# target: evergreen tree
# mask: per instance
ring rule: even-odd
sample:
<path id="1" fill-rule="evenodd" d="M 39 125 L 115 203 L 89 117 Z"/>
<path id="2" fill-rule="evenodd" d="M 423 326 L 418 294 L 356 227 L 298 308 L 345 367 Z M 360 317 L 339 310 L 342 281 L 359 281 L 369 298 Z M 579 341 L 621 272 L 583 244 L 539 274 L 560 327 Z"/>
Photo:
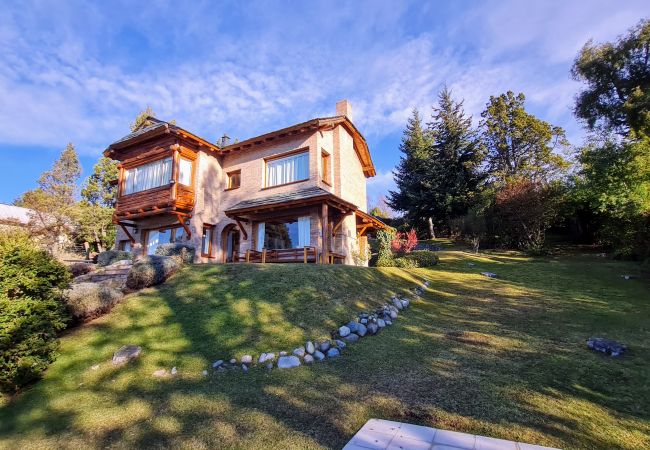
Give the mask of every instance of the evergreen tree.
<path id="1" fill-rule="evenodd" d="M 90 204 L 113 208 L 117 199 L 117 185 L 112 182 L 118 179 L 119 171 L 118 166 L 120 162 L 102 156 L 93 168 L 93 174 L 88 177 L 85 182 L 81 194 L 82 199 Z"/>
<path id="2" fill-rule="evenodd" d="M 479 169 L 483 156 L 476 132 L 472 128 L 471 117 L 465 115 L 462 101 L 455 101 L 452 97 L 451 92 L 445 87 L 440 93 L 438 99 L 438 105 L 433 108 L 432 122 L 428 124 L 428 129 L 433 141 L 430 168 L 428 178 L 432 187 L 428 197 L 429 206 L 438 225 L 449 226 L 450 220 L 464 215 L 470 206 L 482 180 L 482 176 Z"/>
<path id="3" fill-rule="evenodd" d="M 143 127 L 150 125 L 152 123 L 147 119 L 150 117 L 155 117 L 155 113 L 151 107 L 147 106 L 146 108 L 137 115 L 134 121 L 130 126 L 131 132 L 134 132 Z"/>
<path id="4" fill-rule="evenodd" d="M 489 173 L 493 180 L 503 183 L 510 178 L 526 178 L 535 182 L 551 180 L 562 170 L 568 167 L 567 161 L 554 150 L 569 147 L 563 129 L 545 122 L 526 112 L 524 105 L 525 97 L 523 93 L 517 95 L 509 91 L 497 97 L 491 96 L 485 110 L 482 114 L 483 119 L 481 123 L 482 138 L 487 150 L 487 160 Z"/>
<path id="5" fill-rule="evenodd" d="M 431 182 L 429 171 L 431 160 L 431 139 L 428 132 L 422 126 L 422 121 L 418 111 L 414 110 L 412 116 L 407 123 L 399 149 L 402 153 L 399 163 L 395 171 L 395 180 L 397 187 L 397 191 L 390 191 L 387 202 L 392 209 L 405 213 L 405 218 L 413 223 L 418 223 L 425 219 L 431 218 L 430 200 Z"/>

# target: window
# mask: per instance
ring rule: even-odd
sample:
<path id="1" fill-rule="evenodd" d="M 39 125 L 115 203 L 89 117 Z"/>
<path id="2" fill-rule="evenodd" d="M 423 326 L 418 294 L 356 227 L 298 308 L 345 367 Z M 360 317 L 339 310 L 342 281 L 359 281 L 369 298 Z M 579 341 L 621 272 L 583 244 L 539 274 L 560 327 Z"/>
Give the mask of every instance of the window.
<path id="1" fill-rule="evenodd" d="M 321 176 L 323 181 L 328 184 L 331 184 L 330 173 L 330 155 L 326 152 L 323 151 L 321 154 L 321 169 L 322 171 Z"/>
<path id="2" fill-rule="evenodd" d="M 234 171 L 227 174 L 228 180 L 227 185 L 227 189 L 236 189 L 240 187 L 241 183 L 241 170 L 236 170 L 238 171 Z"/>
<path id="3" fill-rule="evenodd" d="M 187 235 L 182 227 L 176 227 L 172 228 L 155 230 L 147 230 L 147 254 L 151 255 L 155 253 L 155 251 L 159 245 L 182 241 L 183 239 L 187 240 Z"/>
<path id="4" fill-rule="evenodd" d="M 212 225 L 204 224 L 202 234 L 202 241 L 201 252 L 202 256 L 208 257 L 212 257 L 212 242 L 214 226 Z"/>
<path id="5" fill-rule="evenodd" d="M 172 158 L 166 158 L 154 162 L 129 169 L 125 171 L 124 188 L 124 195 L 130 194 L 158 187 L 169 184 L 171 180 L 171 174 Z"/>
<path id="6" fill-rule="evenodd" d="M 192 161 L 181 157 L 179 160 L 179 170 L 178 179 L 179 183 L 184 185 L 191 186 L 192 182 Z"/>
<path id="7" fill-rule="evenodd" d="M 276 186 L 289 183 L 305 180 L 309 178 L 309 156 L 307 151 L 291 156 L 268 160 L 266 164 L 266 187 Z"/>
<path id="8" fill-rule="evenodd" d="M 278 249 L 301 248 L 310 245 L 310 229 L 311 221 L 309 216 L 304 217 L 300 217 L 294 220 L 283 222 L 263 222 L 258 225 L 258 238 L 256 248 L 259 252 L 263 248 L 270 249 Z"/>
<path id="9" fill-rule="evenodd" d="M 130 252 L 131 250 L 131 241 L 129 240 L 120 240 L 118 245 L 118 249 L 122 251 L 125 251 Z"/>

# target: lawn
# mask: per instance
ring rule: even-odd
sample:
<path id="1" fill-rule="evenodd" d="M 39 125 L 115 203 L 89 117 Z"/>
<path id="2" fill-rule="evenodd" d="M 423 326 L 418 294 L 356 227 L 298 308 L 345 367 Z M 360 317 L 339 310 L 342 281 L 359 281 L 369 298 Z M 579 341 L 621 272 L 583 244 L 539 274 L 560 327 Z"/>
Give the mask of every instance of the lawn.
<path id="1" fill-rule="evenodd" d="M 41 382 L 15 398 L 0 400 L 0 448 L 114 447 L 241 448 L 340 448 L 371 416 L 563 448 L 650 448 L 650 285 L 637 265 L 583 255 L 532 259 L 511 252 L 476 256 L 458 251 L 445 251 L 437 268 L 412 270 L 290 265 L 190 266 L 162 287 L 132 295 L 109 314 L 63 337 L 60 356 Z M 213 361 L 226 356 L 294 348 L 308 338 L 322 339 L 339 323 L 386 300 L 391 293 L 403 292 L 425 277 L 431 279 L 431 287 L 392 327 L 345 350 L 345 357 L 312 366 L 282 371 L 200 375 Z M 631 350 L 624 358 L 614 359 L 585 350 L 585 338 L 599 334 L 626 342 Z M 143 357 L 129 366 L 114 369 L 109 362 L 113 351 L 127 343 L 143 345 Z M 156 369 L 177 367 L 180 375 L 173 379 L 155 379 L 151 375 Z M 501 277 L 493 280 L 479 274 L 488 269 Z M 630 281 L 620 277 L 628 273 L 638 276 Z"/>

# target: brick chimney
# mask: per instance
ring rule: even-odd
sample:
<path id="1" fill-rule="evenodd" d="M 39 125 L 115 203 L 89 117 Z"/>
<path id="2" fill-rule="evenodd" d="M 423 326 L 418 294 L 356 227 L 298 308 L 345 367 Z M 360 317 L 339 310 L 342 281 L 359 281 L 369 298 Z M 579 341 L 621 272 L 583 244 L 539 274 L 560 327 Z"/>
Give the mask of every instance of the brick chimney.
<path id="1" fill-rule="evenodd" d="M 341 100 L 336 103 L 336 115 L 339 116 L 346 116 L 351 122 L 353 118 L 352 113 L 352 107 L 348 100 Z"/>

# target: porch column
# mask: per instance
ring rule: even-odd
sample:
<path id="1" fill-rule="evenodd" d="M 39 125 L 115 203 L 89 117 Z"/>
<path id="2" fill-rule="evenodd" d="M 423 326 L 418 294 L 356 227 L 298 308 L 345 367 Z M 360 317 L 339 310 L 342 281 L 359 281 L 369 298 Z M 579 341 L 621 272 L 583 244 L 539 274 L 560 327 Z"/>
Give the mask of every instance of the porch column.
<path id="1" fill-rule="evenodd" d="M 329 244 L 330 240 L 329 221 L 329 215 L 328 206 L 327 202 L 322 204 L 321 219 L 321 228 L 322 226 L 321 234 L 322 238 L 321 239 L 322 248 L 321 249 L 321 261 L 323 264 L 327 264 L 329 260 Z"/>

